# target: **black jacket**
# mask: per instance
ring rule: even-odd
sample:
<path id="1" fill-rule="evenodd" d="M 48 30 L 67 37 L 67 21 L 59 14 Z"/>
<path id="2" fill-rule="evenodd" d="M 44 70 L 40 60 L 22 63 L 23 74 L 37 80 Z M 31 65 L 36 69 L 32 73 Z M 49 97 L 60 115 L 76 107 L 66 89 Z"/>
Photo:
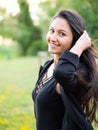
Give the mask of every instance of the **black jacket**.
<path id="1" fill-rule="evenodd" d="M 61 93 L 62 97 L 65 107 L 66 112 L 65 113 L 63 121 L 63 130 L 93 130 L 93 128 L 90 122 L 87 118 L 85 113 L 83 111 L 76 99 L 78 98 L 85 87 L 84 86 L 84 85 L 77 75 L 77 73 L 80 73 L 84 79 L 85 80 L 89 81 L 89 71 L 87 67 L 87 66 L 82 63 L 81 62 L 77 55 L 72 53 L 68 51 L 64 51 L 61 56 L 56 67 L 54 71 L 54 76 L 56 80 L 60 83 L 61 87 Z"/>
<path id="2" fill-rule="evenodd" d="M 62 130 L 93 130 L 93 128 L 91 124 L 88 120 L 85 113 L 83 111 L 76 99 L 79 97 L 84 88 L 84 84 L 82 84 L 82 81 L 78 79 L 77 73 L 80 73 L 84 79 L 88 81 L 89 77 L 89 71 L 86 65 L 83 64 L 80 60 L 77 55 L 72 53 L 68 51 L 64 51 L 59 59 L 58 63 L 53 73 L 54 77 L 61 86 L 61 93 L 62 97 L 65 107 L 65 112 L 62 124 Z M 44 66 L 41 66 L 40 69 L 37 82 L 36 84 L 38 83 L 42 76 L 47 70 L 47 69 L 53 61 L 54 60 L 49 60 L 51 61 L 47 61 Z"/>

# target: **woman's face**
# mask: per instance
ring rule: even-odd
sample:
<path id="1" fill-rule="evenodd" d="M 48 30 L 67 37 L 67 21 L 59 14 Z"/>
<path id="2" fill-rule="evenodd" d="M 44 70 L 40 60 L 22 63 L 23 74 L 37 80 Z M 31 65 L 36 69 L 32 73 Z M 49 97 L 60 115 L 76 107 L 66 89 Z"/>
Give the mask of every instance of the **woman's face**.
<path id="1" fill-rule="evenodd" d="M 71 46 L 73 39 L 73 35 L 71 31 L 70 27 L 68 23 L 65 19 L 61 18 L 57 17 L 59 18 L 54 19 L 51 24 L 49 30 L 49 31 L 46 38 L 47 38 L 48 44 L 48 49 L 51 54 L 56 54 L 61 55 L 61 54 L 64 50 L 68 50 L 72 47 Z"/>

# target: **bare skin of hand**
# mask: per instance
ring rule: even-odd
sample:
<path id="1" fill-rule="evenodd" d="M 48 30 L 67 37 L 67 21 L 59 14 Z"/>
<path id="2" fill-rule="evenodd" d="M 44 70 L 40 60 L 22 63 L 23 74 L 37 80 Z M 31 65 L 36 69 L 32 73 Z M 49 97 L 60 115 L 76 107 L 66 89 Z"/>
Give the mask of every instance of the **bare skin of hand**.
<path id="1" fill-rule="evenodd" d="M 70 49 L 70 52 L 74 53 L 78 55 L 80 58 L 80 56 L 84 50 L 85 50 L 91 46 L 91 39 L 86 31 L 84 31 L 84 32 L 81 36 L 77 41 L 75 45 Z"/>

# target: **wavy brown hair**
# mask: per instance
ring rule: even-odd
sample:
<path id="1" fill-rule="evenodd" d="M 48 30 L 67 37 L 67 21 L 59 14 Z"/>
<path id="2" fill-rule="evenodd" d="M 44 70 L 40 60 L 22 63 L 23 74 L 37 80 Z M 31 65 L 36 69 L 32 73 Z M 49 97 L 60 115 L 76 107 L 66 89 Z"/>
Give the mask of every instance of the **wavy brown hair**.
<path id="1" fill-rule="evenodd" d="M 81 91 L 81 95 L 79 99 L 80 100 L 78 100 L 81 105 L 81 106 L 84 110 L 89 120 L 92 122 L 94 121 L 94 122 L 98 123 L 96 115 L 98 107 L 98 66 L 96 60 L 97 57 L 98 59 L 98 54 L 95 52 L 97 52 L 95 48 L 94 49 L 94 44 L 92 43 L 91 47 L 90 47 L 83 52 L 80 58 L 80 59 L 87 67 L 88 72 L 87 79 L 88 80 L 84 79 L 83 72 L 77 71 L 76 74 L 79 79 L 80 81 L 81 79 L 83 90 Z M 54 16 L 53 20 L 58 17 L 65 19 L 68 23 L 70 27 L 73 34 L 73 38 L 72 47 L 75 43 L 83 33 L 85 29 L 85 25 L 83 19 L 76 11 L 72 10 L 61 10 Z M 85 44 L 84 42 L 83 44 Z"/>

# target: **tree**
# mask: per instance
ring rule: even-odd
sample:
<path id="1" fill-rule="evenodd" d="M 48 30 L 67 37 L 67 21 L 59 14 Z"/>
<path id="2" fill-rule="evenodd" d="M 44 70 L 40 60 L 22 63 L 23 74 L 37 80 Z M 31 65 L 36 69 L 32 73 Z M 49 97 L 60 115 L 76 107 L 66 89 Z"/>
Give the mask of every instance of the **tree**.
<path id="1" fill-rule="evenodd" d="M 93 16 L 92 29 L 92 33 L 95 39 L 96 37 L 98 40 L 98 9 L 97 4 L 98 6 L 98 0 L 89 0 L 91 7 L 92 13 L 93 11 Z"/>
<path id="2" fill-rule="evenodd" d="M 18 30 L 17 34 L 14 38 L 16 39 L 14 40 L 17 40 L 19 44 L 21 55 L 27 55 L 28 51 L 28 50 L 30 46 L 33 47 L 32 45 L 34 41 L 35 42 L 40 39 L 41 41 L 41 31 L 39 27 L 35 26 L 34 25 L 29 12 L 29 8 L 28 4 L 25 0 L 21 0 L 21 1 L 19 0 L 19 2 L 20 12 L 17 16 L 18 22 L 17 26 Z M 33 48 L 32 49 L 33 51 Z"/>
<path id="3" fill-rule="evenodd" d="M 83 17 L 88 31 L 89 33 L 90 35 L 91 33 L 92 38 L 95 39 L 98 37 L 97 35 L 98 33 L 98 17 L 97 13 L 98 15 L 98 10 L 97 6 L 98 2 L 97 0 L 81 0 L 83 1 L 79 0 L 75 0 L 75 3 L 74 0 L 70 0 L 72 1 L 71 4 L 72 8 L 76 9 Z"/>
<path id="4" fill-rule="evenodd" d="M 42 42 L 41 29 L 40 30 L 39 26 L 35 26 L 32 19 L 31 18 L 29 11 L 29 6 L 26 0 L 19 0 L 18 3 L 19 3 L 20 11 L 16 16 L 12 16 L 10 13 L 10 15 L 6 17 L 6 13 L 5 9 L 2 13 L 2 16 L 4 16 L 4 18 L 0 23 L 1 27 L 0 30 L 0 34 L 4 36 L 4 37 L 11 38 L 15 41 L 17 42 L 18 47 L 17 51 L 19 55 L 27 55 L 28 53 L 31 54 L 37 53 L 38 49 L 35 47 L 34 47 L 36 44 L 35 45 L 36 41 L 38 45 L 39 42 L 39 45 L 40 49 L 44 49 L 43 48 L 40 43 L 41 40 Z M 34 52 L 34 53 L 32 52 L 33 50 Z"/>

